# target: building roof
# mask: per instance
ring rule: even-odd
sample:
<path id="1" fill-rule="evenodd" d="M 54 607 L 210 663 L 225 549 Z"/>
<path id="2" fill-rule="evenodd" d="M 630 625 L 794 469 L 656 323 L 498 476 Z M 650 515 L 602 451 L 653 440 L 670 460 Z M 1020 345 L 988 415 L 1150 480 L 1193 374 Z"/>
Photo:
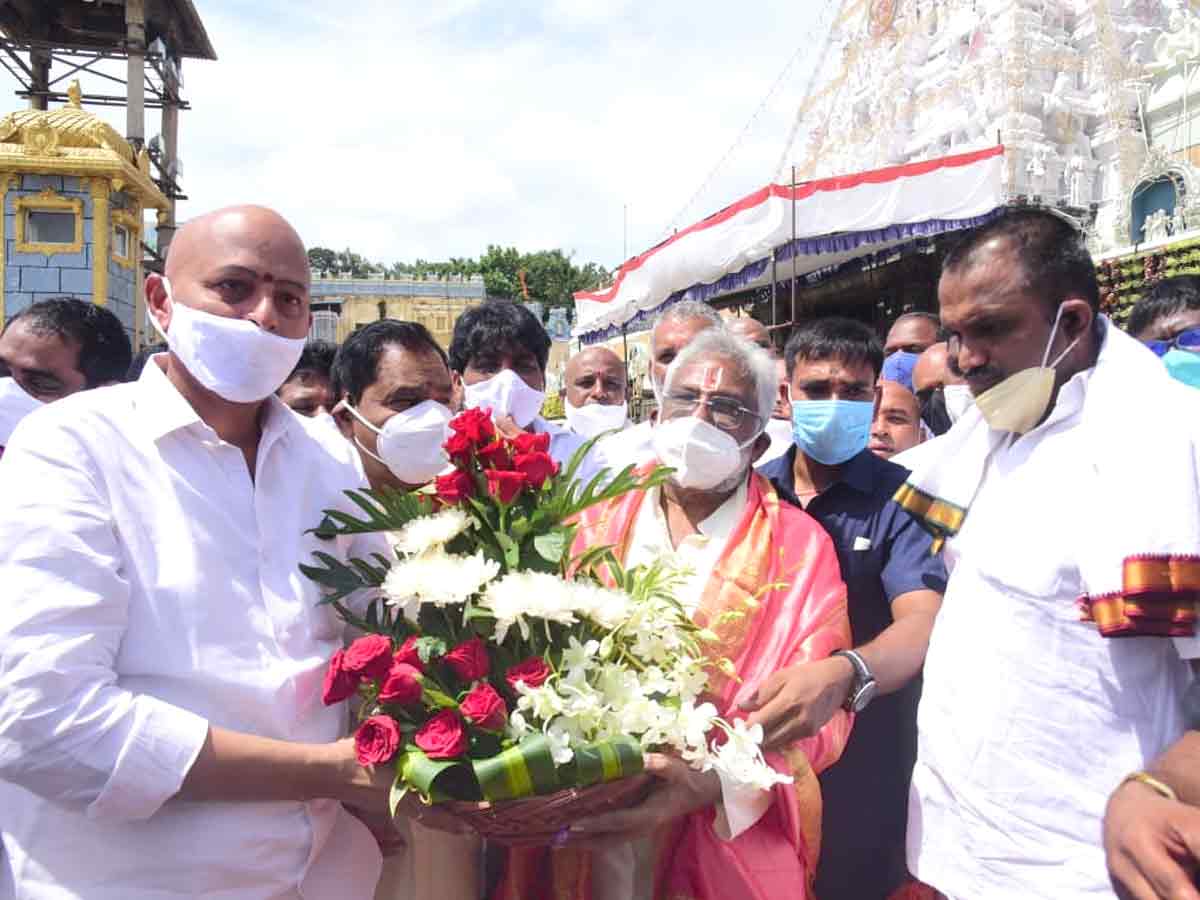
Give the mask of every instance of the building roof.
<path id="1" fill-rule="evenodd" d="M 59 0 L 53 3 L 42 0 L 0 0 L 0 30 L 11 39 L 19 41 L 34 41 L 62 47 L 97 49 L 123 50 L 126 33 L 124 0 Z M 193 0 L 145 0 L 147 43 L 160 37 L 174 54 L 184 58 L 216 60 L 216 54 Z"/>
<path id="2" fill-rule="evenodd" d="M 146 207 L 167 209 L 170 203 L 150 177 L 149 159 L 144 150 L 136 155 L 131 145 L 104 121 L 81 107 L 79 84 L 75 81 L 68 90 L 70 100 L 67 106 L 47 111 L 21 110 L 0 118 L 0 174 L 9 172 L 108 177 L 120 188 L 135 193 Z"/>

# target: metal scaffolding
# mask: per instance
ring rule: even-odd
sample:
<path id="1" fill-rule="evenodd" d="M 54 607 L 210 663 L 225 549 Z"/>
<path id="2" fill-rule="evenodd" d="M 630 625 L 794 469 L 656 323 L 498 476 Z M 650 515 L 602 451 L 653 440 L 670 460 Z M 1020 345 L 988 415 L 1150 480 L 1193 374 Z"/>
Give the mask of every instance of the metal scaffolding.
<path id="1" fill-rule="evenodd" d="M 125 136 L 136 151 L 145 148 L 151 161 L 153 178 L 172 205 L 159 220 L 156 249 L 145 246 L 147 268 L 158 269 L 175 231 L 175 201 L 188 199 L 180 186 L 181 166 L 178 154 L 179 113 L 190 108 L 181 95 L 183 58 L 216 60 L 216 55 L 192 0 L 62 0 L 52 3 L 35 0 L 0 0 L 0 65 L 18 82 L 17 96 L 27 99 L 31 108 L 43 110 L 68 100 L 66 87 L 72 78 L 81 81 L 83 105 L 126 108 Z M 146 140 L 145 109 L 161 110 L 161 133 Z"/>

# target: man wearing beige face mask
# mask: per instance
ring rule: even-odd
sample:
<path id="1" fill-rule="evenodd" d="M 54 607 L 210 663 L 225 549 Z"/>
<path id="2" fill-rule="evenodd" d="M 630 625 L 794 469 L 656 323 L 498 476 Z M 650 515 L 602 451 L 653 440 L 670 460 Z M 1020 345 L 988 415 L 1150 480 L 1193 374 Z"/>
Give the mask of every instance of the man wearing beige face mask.
<path id="1" fill-rule="evenodd" d="M 949 350 L 976 401 L 942 439 L 939 453 L 915 470 L 895 498 L 943 543 L 950 577 L 925 658 L 924 689 L 918 713 L 918 751 L 909 804 L 908 861 L 912 874 L 950 898 L 1101 897 L 1111 891 L 1101 840 L 1101 822 L 1110 791 L 1129 776 L 1136 781 L 1122 790 L 1151 792 L 1140 771 L 1186 729 L 1181 703 L 1190 675 L 1168 636 L 1192 634 L 1198 581 L 1192 564 L 1200 541 L 1198 416 L 1179 413 L 1191 399 L 1147 350 L 1100 316 L 1094 263 L 1073 226 L 1046 210 L 1011 210 L 968 235 L 945 259 L 939 290 L 942 325 L 949 331 Z M 1132 473 L 1135 460 L 1155 461 Z"/>
<path id="2" fill-rule="evenodd" d="M 348 443 L 328 425 L 292 414 L 274 394 L 298 360 L 310 324 L 308 259 L 298 235 L 277 213 L 257 207 L 235 207 L 193 219 L 177 233 L 163 277 L 148 278 L 147 304 L 170 349 L 150 359 L 137 382 L 77 393 L 30 417 L 14 435 L 0 469 L 0 576 L 6 588 L 0 630 L 0 817 L 7 879 L 23 899 L 143 900 L 165 896 L 370 898 L 381 861 L 376 841 L 341 803 L 384 813 L 392 775 L 359 766 L 342 706 L 321 703 L 325 663 L 342 644 L 343 625 L 297 568 L 319 550 L 343 559 L 387 550 L 375 537 L 321 541 L 308 532 L 328 508 L 350 509 L 343 492 L 363 485 Z"/>

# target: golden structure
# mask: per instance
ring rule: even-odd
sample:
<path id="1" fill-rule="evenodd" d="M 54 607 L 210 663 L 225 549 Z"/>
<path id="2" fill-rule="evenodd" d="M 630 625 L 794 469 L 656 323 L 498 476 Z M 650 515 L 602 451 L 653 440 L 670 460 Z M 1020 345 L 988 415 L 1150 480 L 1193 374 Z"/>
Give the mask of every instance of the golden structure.
<path id="1" fill-rule="evenodd" d="M 0 322 L 37 300 L 63 295 L 76 296 L 111 308 L 125 326 L 139 347 L 145 318 L 141 245 L 144 213 L 152 208 L 162 217 L 171 204 L 150 177 L 148 157 L 138 152 L 108 124 L 81 107 L 78 83 L 69 88 L 67 106 L 52 110 L 22 110 L 0 118 L 0 202 L 4 203 L 0 228 Z"/>
<path id="2" fill-rule="evenodd" d="M 314 316 L 311 338 L 341 343 L 358 328 L 384 318 L 418 322 L 427 328 L 443 348 L 448 347 L 456 321 L 463 311 L 484 301 L 486 291 L 481 279 L 361 279 L 316 277 L 311 285 Z"/>

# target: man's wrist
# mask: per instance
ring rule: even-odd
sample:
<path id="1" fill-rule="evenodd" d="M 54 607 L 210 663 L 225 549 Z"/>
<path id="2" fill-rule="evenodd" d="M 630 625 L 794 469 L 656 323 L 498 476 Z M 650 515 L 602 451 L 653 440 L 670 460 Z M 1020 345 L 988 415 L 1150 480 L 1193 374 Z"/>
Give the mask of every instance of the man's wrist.
<path id="1" fill-rule="evenodd" d="M 835 679 L 832 683 L 832 687 L 836 690 L 841 702 L 845 703 L 855 683 L 857 671 L 850 659 L 843 655 L 830 656 L 827 661 L 835 674 Z"/>
<path id="2" fill-rule="evenodd" d="M 1122 780 L 1120 787 L 1132 784 L 1140 785 L 1145 789 L 1151 791 L 1165 799 L 1178 802 L 1179 799 L 1174 789 L 1164 781 L 1148 772 L 1139 770 L 1131 773 Z"/>

